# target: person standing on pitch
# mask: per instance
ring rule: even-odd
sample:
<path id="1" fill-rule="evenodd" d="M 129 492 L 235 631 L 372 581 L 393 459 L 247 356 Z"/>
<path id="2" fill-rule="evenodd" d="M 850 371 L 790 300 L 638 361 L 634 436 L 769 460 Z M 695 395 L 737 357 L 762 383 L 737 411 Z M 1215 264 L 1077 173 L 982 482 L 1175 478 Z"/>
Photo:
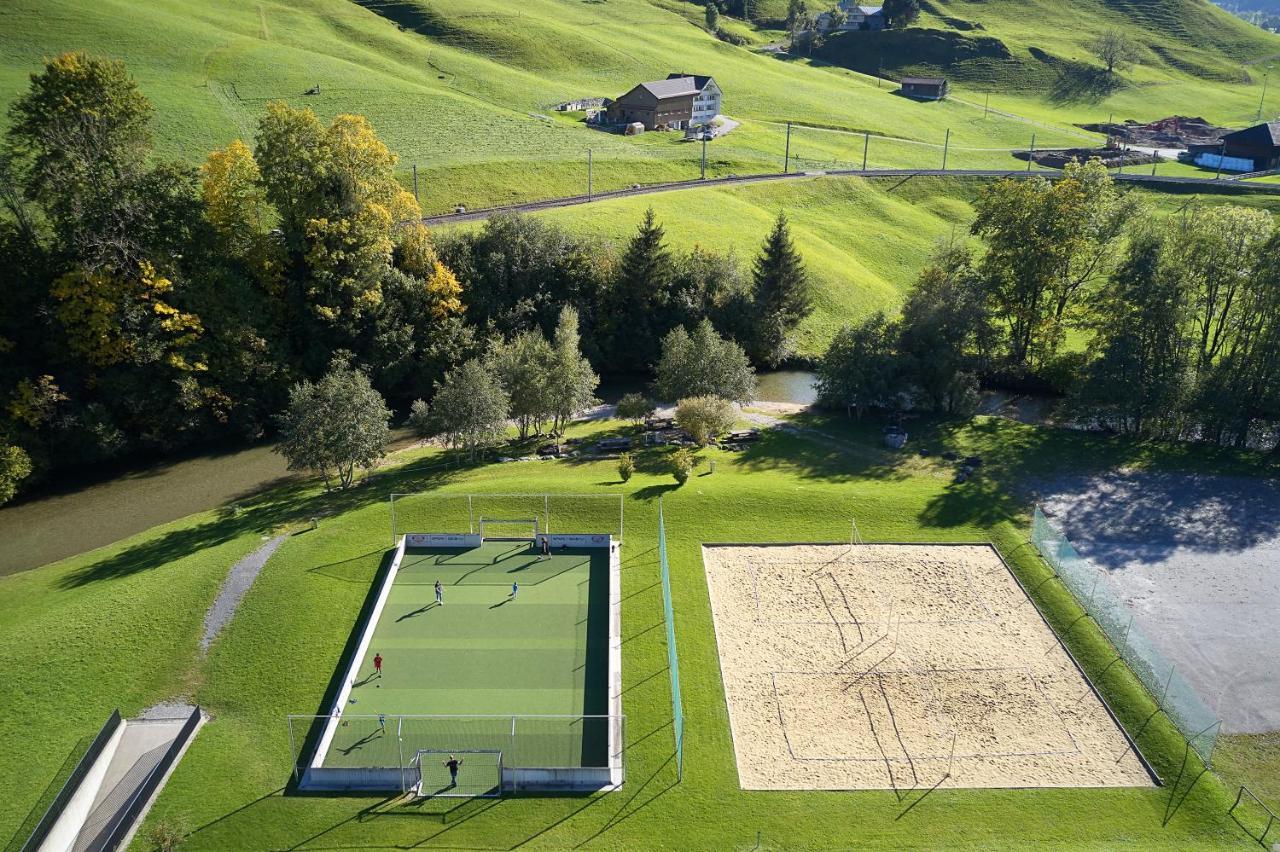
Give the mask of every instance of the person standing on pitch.
<path id="1" fill-rule="evenodd" d="M 378 721 L 380 732 L 385 733 L 386 719 L 386 713 L 379 713 L 378 717 Z"/>
<path id="2" fill-rule="evenodd" d="M 456 758 L 453 754 L 450 754 L 449 759 L 442 764 L 448 768 L 450 775 L 450 787 L 457 787 L 457 776 L 459 768 L 464 761 Z"/>
<path id="3" fill-rule="evenodd" d="M 441 582 L 437 579 L 434 584 L 435 600 L 438 605 L 443 605 L 443 588 Z"/>
<path id="4" fill-rule="evenodd" d="M 374 662 L 375 673 L 377 677 L 381 678 L 382 672 L 382 665 L 383 659 L 380 654 L 375 653 Z"/>
<path id="5" fill-rule="evenodd" d="M 542 554 L 540 560 L 544 560 L 549 558 L 551 554 L 550 548 L 549 535 L 544 535 L 542 542 Z"/>
<path id="6" fill-rule="evenodd" d="M 518 582 L 513 581 L 510 597 L 511 600 L 514 600 L 517 594 L 519 589 Z"/>

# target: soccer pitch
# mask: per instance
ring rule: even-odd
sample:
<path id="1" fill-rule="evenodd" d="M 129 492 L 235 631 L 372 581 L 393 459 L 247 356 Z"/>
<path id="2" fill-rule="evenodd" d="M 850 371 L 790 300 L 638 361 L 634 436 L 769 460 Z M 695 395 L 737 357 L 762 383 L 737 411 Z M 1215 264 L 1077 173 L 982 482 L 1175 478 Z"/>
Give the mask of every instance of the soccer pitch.
<path id="1" fill-rule="evenodd" d="M 528 541 L 498 540 L 470 548 L 407 548 L 353 676 L 353 682 L 319 763 L 322 768 L 401 767 L 419 750 L 449 751 L 502 750 L 504 766 L 573 768 L 608 765 L 608 720 L 582 718 L 609 714 L 609 548 L 557 548 L 546 558 Z M 436 603 L 434 584 L 442 585 L 443 603 Z M 382 656 L 382 673 L 375 671 L 374 656 Z"/>

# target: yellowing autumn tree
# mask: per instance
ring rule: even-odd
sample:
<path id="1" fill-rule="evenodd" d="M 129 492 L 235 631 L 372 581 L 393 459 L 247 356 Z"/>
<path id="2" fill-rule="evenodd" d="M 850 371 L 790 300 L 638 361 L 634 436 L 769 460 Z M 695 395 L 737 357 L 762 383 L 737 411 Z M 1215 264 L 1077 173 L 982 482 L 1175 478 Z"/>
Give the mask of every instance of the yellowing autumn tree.
<path id="1" fill-rule="evenodd" d="M 54 281 L 50 291 L 57 303 L 56 314 L 64 329 L 71 349 L 91 366 L 103 368 L 127 362 L 141 363 L 163 361 L 171 367 L 186 372 L 206 370 L 202 361 L 189 359 L 188 349 L 203 335 L 203 326 L 199 316 L 181 311 L 167 301 L 173 286 L 172 282 L 158 273 L 150 263 L 142 262 L 136 276 L 122 276 L 103 273 L 69 272 Z"/>
<path id="2" fill-rule="evenodd" d="M 237 138 L 225 148 L 212 151 L 201 168 L 202 194 L 207 217 L 229 250 L 239 256 L 246 256 L 252 252 L 265 230 L 264 223 L 265 195 L 260 185 L 261 173 L 252 152 L 245 143 Z"/>
<path id="3" fill-rule="evenodd" d="M 460 299 L 462 288 L 454 273 L 438 259 L 434 265 L 431 276 L 426 280 L 427 292 L 432 301 L 432 316 L 436 319 L 443 319 L 461 314 L 465 309 Z"/>

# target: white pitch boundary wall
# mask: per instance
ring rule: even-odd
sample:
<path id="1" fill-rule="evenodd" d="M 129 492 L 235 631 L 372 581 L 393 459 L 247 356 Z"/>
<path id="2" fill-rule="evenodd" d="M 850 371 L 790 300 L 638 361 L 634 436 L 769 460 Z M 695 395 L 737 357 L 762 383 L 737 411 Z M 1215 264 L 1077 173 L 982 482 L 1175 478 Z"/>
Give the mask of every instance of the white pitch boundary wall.
<path id="1" fill-rule="evenodd" d="M 540 547 L 549 536 L 551 549 L 563 547 L 606 547 L 609 551 L 609 644 L 608 680 L 610 724 L 608 738 L 609 766 L 603 767 L 559 768 L 503 767 L 503 788 L 518 790 L 617 790 L 624 782 L 621 656 L 621 607 L 620 542 L 615 542 L 611 535 L 585 534 L 538 534 L 535 544 Z M 411 782 L 400 769 L 376 768 L 323 767 L 322 763 L 339 725 L 353 686 L 401 565 L 407 547 L 479 547 L 483 541 L 479 534 L 436 534 L 416 533 L 402 536 L 356 650 L 345 673 L 342 687 L 331 708 L 324 732 L 299 785 L 304 790 L 359 790 L 378 791 L 407 789 Z"/>
<path id="2" fill-rule="evenodd" d="M 354 683 L 358 678 L 359 667 L 371 643 L 374 630 L 384 609 L 402 562 L 410 536 L 403 536 L 398 544 L 391 564 L 380 589 L 373 609 L 366 623 L 358 646 L 350 661 L 339 693 L 330 709 L 329 719 L 312 759 L 299 785 L 302 789 L 371 789 L 364 785 L 370 781 L 382 785 L 382 775 L 388 775 L 392 782 L 389 786 L 376 786 L 372 789 L 388 789 L 401 787 L 401 771 L 339 768 L 324 768 L 322 764 L 339 725 Z M 365 778 L 372 775 L 378 778 Z"/>

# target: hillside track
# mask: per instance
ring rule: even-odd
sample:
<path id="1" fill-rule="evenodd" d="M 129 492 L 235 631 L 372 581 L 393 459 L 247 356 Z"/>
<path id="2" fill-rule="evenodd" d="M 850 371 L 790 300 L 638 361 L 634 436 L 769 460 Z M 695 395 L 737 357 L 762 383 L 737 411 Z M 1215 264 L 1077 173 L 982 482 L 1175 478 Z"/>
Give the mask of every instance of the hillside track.
<path id="1" fill-rule="evenodd" d="M 430 226 L 480 221 L 504 213 L 526 213 L 585 204 L 610 199 L 699 188 L 722 187 L 776 181 L 809 179 L 827 176 L 909 180 L 916 177 L 951 177 L 984 179 L 1044 177 L 1050 179 L 1060 178 L 1063 172 L 1044 170 L 994 170 L 888 169 L 884 170 L 840 170 L 788 172 L 659 183 L 618 190 L 572 196 L 423 217 L 422 222 Z M 1188 186 L 1280 195 L 1280 184 L 1246 184 L 1230 179 L 1130 174 L 1114 174 L 1116 181 L 1132 184 Z"/>

